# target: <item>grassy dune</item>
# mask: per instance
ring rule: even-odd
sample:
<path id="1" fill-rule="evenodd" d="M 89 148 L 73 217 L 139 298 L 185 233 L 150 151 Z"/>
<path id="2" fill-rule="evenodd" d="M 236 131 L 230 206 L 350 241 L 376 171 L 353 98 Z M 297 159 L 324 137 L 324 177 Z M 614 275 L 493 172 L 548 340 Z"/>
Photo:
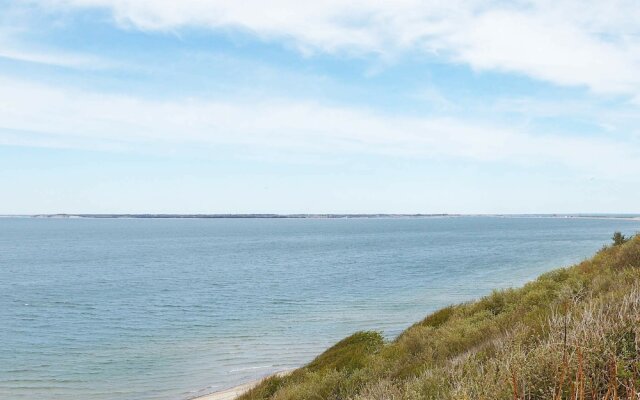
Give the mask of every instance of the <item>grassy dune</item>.
<path id="1" fill-rule="evenodd" d="M 618 237 L 617 244 L 605 247 L 591 259 L 574 266 L 549 272 L 521 288 L 497 291 L 477 301 L 448 307 L 435 312 L 406 330 L 394 341 L 386 343 L 378 332 L 358 332 L 334 345 L 309 364 L 284 377 L 272 377 L 241 397 L 242 400 L 293 399 L 541 399 L 640 399 L 640 235 L 625 242 Z"/>

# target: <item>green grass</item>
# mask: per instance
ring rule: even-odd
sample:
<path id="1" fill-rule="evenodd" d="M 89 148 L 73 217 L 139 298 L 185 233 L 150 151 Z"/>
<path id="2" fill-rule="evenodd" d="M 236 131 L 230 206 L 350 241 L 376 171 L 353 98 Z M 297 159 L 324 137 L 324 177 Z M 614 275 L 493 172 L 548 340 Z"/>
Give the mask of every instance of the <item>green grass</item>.
<path id="1" fill-rule="evenodd" d="M 284 377 L 271 377 L 243 396 L 241 400 L 370 399 L 488 399 L 639 399 L 640 393 L 640 235 L 604 248 L 591 259 L 574 266 L 549 272 L 521 288 L 497 291 L 474 302 L 451 306 L 435 312 L 406 330 L 393 341 L 385 343 L 378 332 L 359 332 L 341 341 L 320 355 L 309 364 Z"/>

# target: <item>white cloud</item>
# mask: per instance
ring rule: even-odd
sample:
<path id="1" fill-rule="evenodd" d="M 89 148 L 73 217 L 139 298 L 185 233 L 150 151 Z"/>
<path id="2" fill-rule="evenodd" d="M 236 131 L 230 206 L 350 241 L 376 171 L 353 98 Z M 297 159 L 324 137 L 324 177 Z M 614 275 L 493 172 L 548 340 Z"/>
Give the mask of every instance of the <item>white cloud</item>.
<path id="1" fill-rule="evenodd" d="M 640 149 L 607 139 L 593 137 L 583 138 L 536 134 L 489 124 L 440 118 L 426 118 L 381 115 L 367 109 L 333 106 L 310 101 L 289 100 L 247 101 L 243 100 L 213 101 L 199 99 L 167 101 L 155 101 L 114 94 L 105 95 L 0 78 L 0 142 L 47 146 L 103 146 L 107 143 L 126 148 L 162 146 L 177 148 L 190 145 L 213 146 L 224 144 L 240 145 L 267 151 L 272 148 L 323 154 L 346 152 L 414 157 L 456 158 L 485 162 L 499 161 L 536 166 L 553 164 L 570 168 L 580 173 L 605 176 L 620 172 L 619 164 L 631 176 L 640 173 Z"/>
<path id="2" fill-rule="evenodd" d="M 587 85 L 595 92 L 632 93 L 640 88 L 640 77 L 636 72 L 640 64 L 640 54 L 628 45 L 621 43 L 614 43 L 599 39 L 578 26 L 554 21 L 542 15 L 533 16 L 525 13 L 500 11 L 485 13 L 473 21 L 468 30 L 452 36 L 450 47 L 456 48 L 455 57 L 480 69 L 492 69 L 521 72 L 547 81 L 569 85 Z"/>
<path id="3" fill-rule="evenodd" d="M 176 30 L 186 26 L 208 27 L 214 29 L 237 29 L 254 34 L 266 40 L 281 40 L 293 44 L 306 52 L 329 52 L 392 53 L 408 50 L 419 50 L 457 62 L 466 63 L 474 68 L 517 72 L 557 84 L 585 86 L 594 91 L 635 96 L 640 94 L 640 39 L 640 3 L 634 0 L 590 1 L 566 0 L 536 0 L 509 2 L 486 0 L 462 0 L 447 2 L 432 0 L 402 0 L 390 2 L 363 0 L 348 2 L 333 0 L 302 2 L 294 0 L 249 1 L 201 0 L 49 0 L 38 4 L 47 4 L 51 8 L 101 7 L 110 10 L 119 24 L 146 30 Z"/>

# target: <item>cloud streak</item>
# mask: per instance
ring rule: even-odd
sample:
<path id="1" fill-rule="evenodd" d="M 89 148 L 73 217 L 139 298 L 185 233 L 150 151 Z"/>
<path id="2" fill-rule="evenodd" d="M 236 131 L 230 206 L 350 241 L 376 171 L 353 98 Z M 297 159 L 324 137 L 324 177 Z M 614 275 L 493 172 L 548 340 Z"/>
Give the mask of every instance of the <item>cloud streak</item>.
<path id="1" fill-rule="evenodd" d="M 426 118 L 385 115 L 363 108 L 329 105 L 307 100 L 291 99 L 271 99 L 266 101 L 185 99 L 181 101 L 156 101 L 122 95 L 90 93 L 71 89 L 0 78 L 0 139 L 4 144 L 77 147 L 80 143 L 90 147 L 103 147 L 106 143 L 121 148 L 199 146 L 236 145 L 267 152 L 271 149 L 306 152 L 318 154 L 354 153 L 408 157 L 452 158 L 483 162 L 505 162 L 524 166 L 558 165 L 579 173 L 606 176 L 620 173 L 619 165 L 626 165 L 623 174 L 640 174 L 640 154 L 632 147 L 600 137 L 568 137 L 520 131 L 498 125 L 445 118 Z"/>
<path id="2" fill-rule="evenodd" d="M 23 44 L 18 38 L 21 36 L 19 32 L 13 32 L 0 29 L 0 59 L 6 59 L 14 61 L 40 64 L 49 66 L 60 67 L 75 69 L 85 69 L 94 70 L 112 68 L 117 64 L 97 56 L 61 50 L 43 48 L 40 46 L 32 46 Z M 0 19 L 0 23 L 11 23 Z"/>
<path id="3" fill-rule="evenodd" d="M 98 69 L 109 68 L 113 64 L 95 57 L 85 55 L 66 53 L 58 53 L 47 51 L 36 51 L 4 47 L 0 47 L 0 57 L 17 61 L 41 64 L 52 66 L 79 69 Z"/>

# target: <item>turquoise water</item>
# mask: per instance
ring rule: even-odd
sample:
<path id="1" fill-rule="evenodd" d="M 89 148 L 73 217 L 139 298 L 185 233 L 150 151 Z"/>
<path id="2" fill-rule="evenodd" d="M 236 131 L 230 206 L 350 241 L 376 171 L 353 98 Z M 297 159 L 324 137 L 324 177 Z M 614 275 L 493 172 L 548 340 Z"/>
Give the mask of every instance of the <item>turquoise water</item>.
<path id="1" fill-rule="evenodd" d="M 348 334 L 361 329 L 381 330 L 390 337 L 436 308 L 484 295 L 494 288 L 519 285 L 547 270 L 582 260 L 601 247 L 616 229 L 630 234 L 640 230 L 640 221 L 579 219 L 462 217 L 413 219 L 51 219 L 0 218 L 0 399 L 80 399 L 87 400 L 186 399 L 308 362 L 315 354 Z"/>

